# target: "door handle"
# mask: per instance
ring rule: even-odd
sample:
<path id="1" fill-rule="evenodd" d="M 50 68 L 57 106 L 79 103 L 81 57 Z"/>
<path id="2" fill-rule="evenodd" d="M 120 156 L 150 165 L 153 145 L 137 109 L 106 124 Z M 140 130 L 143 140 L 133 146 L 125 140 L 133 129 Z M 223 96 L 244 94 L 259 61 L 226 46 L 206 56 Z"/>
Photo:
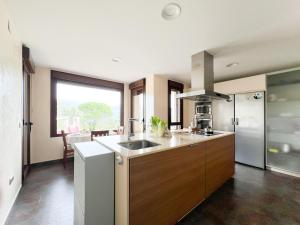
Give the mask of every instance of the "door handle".
<path id="1" fill-rule="evenodd" d="M 116 157 L 115 158 L 118 164 L 121 165 L 123 164 L 123 157 L 120 155 L 116 155 Z"/>
<path id="2" fill-rule="evenodd" d="M 235 123 L 238 127 L 239 123 L 239 118 L 236 118 L 235 121 L 236 121 Z"/>
<path id="3" fill-rule="evenodd" d="M 31 122 L 27 123 L 29 124 L 29 129 L 31 133 L 33 123 Z"/>

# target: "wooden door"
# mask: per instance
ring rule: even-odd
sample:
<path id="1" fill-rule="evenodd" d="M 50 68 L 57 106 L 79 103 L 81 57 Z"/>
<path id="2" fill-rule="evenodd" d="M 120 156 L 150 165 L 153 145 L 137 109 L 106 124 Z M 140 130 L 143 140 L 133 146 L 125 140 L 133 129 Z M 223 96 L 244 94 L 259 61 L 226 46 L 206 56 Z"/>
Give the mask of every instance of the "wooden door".
<path id="1" fill-rule="evenodd" d="M 194 207 L 204 199 L 205 189 L 205 152 L 204 143 L 200 143 L 194 146 L 188 146 L 144 156 L 130 159 L 129 171 L 129 225 L 173 225 Z"/>
<path id="2" fill-rule="evenodd" d="M 235 167 L 234 169 L 235 161 L 235 146 L 234 135 L 230 135 L 224 137 L 213 140 L 207 142 L 206 153 L 206 168 L 205 166 L 206 174 L 206 189 L 205 187 L 206 192 L 205 196 L 207 197 L 215 191 L 225 183 L 229 179 L 234 175 Z"/>

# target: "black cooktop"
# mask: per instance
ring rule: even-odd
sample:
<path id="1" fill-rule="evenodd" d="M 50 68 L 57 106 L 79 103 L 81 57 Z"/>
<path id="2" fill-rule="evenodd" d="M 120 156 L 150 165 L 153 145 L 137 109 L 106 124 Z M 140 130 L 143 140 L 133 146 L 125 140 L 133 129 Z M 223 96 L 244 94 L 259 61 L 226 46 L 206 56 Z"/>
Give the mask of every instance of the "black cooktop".
<path id="1" fill-rule="evenodd" d="M 212 136 L 221 134 L 223 133 L 212 131 L 214 132 L 209 132 L 199 131 L 195 133 L 198 135 L 208 136 Z"/>

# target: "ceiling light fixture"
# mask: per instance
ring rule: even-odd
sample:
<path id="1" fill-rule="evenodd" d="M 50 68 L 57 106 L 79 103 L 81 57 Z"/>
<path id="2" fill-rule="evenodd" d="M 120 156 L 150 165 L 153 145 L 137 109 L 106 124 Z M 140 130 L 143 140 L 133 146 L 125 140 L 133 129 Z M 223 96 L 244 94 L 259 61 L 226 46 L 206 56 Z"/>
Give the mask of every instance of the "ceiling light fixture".
<path id="1" fill-rule="evenodd" d="M 237 62 L 233 62 L 231 63 L 226 65 L 226 67 L 233 67 L 239 65 L 239 63 Z"/>
<path id="2" fill-rule="evenodd" d="M 179 5 L 176 3 L 169 3 L 162 9 L 161 16 L 166 20 L 171 20 L 177 18 L 181 13 L 181 9 L 180 5 Z"/>
<path id="3" fill-rule="evenodd" d="M 115 58 L 112 58 L 112 61 L 116 63 L 118 63 L 122 60 L 121 59 L 117 57 L 113 57 Z"/>

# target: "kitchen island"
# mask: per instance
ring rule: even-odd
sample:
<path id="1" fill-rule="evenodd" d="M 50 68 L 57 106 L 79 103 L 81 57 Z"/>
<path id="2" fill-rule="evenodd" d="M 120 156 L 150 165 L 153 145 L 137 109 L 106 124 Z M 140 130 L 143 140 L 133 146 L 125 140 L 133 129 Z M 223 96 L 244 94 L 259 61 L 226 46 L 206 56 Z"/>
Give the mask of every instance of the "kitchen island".
<path id="1" fill-rule="evenodd" d="M 179 134 L 175 134 L 170 138 L 165 137 L 161 138 L 154 137 L 148 134 L 138 134 L 130 139 L 132 141 L 143 140 L 147 140 L 158 145 L 151 147 L 143 148 L 135 150 L 131 150 L 121 146 L 120 143 L 124 143 L 128 142 L 127 136 L 109 136 L 96 138 L 96 141 L 115 152 L 115 225 L 173 225 L 220 187 L 229 179 L 234 175 L 234 134 L 229 132 L 222 132 L 222 134 L 207 137 L 199 135 Z"/>

